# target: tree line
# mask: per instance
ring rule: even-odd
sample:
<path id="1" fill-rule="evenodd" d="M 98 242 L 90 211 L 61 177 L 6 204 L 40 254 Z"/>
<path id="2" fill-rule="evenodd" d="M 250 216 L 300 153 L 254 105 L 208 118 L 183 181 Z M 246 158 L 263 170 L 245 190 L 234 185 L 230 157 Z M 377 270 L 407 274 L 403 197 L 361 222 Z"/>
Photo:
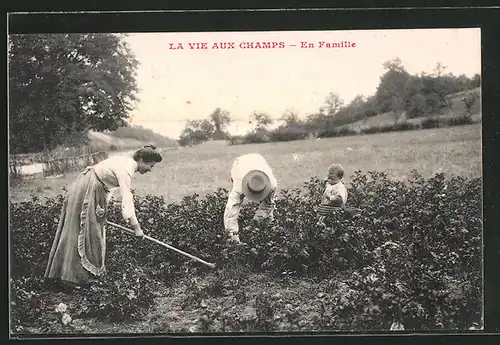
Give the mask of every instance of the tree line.
<path id="1" fill-rule="evenodd" d="M 390 113 L 396 124 L 403 116 L 407 118 L 428 117 L 441 114 L 451 109 L 451 100 L 448 96 L 459 92 L 477 88 L 481 86 L 481 76 L 477 74 L 470 78 L 463 74 L 458 76 L 446 72 L 446 67 L 438 61 L 432 74 L 428 74 L 423 72 L 418 75 L 412 75 L 406 71 L 399 58 L 384 62 L 385 73 L 381 76 L 379 85 L 374 95 L 367 97 L 358 94 L 350 103 L 345 104 L 338 93 L 330 92 L 326 97 L 324 103 L 316 112 L 307 115 L 305 119 L 301 119 L 298 113 L 292 109 L 287 109 L 278 120 L 283 124 L 272 132 L 267 129 L 274 121 L 270 114 L 255 112 L 251 113 L 249 123 L 253 124 L 254 128 L 247 136 L 284 136 L 288 135 L 298 138 L 302 138 L 308 133 L 333 130 L 337 129 L 341 126 L 358 121 L 363 121 L 382 113 Z M 218 108 L 206 119 L 202 120 L 188 121 L 180 136 L 180 145 L 195 145 L 211 139 L 226 139 L 231 137 L 226 131 L 227 126 L 231 123 L 231 117 L 229 111 Z M 471 108 L 480 96 L 476 93 L 471 93 L 461 99 L 467 111 L 466 115 L 471 115 Z"/>
<path id="2" fill-rule="evenodd" d="M 76 144 L 86 140 L 88 131 L 111 131 L 128 126 L 130 112 L 138 102 L 136 76 L 138 62 L 125 40 L 126 35 L 105 33 L 79 34 L 37 34 L 9 35 L 8 47 L 9 95 L 9 144 L 11 153 L 28 153 L 50 150 L 60 145 Z M 317 111 L 302 118 L 292 109 L 286 110 L 278 120 L 284 123 L 277 129 L 283 132 L 313 132 L 323 129 L 331 129 L 386 112 L 392 112 L 396 123 L 404 114 L 408 117 L 418 117 L 436 114 L 450 107 L 450 101 L 447 95 L 480 86 L 480 74 L 469 78 L 465 75 L 455 76 L 446 72 L 446 67 L 438 63 L 433 74 L 410 75 L 405 69 L 400 59 L 396 58 L 383 64 L 386 70 L 374 95 L 367 97 L 359 95 L 346 105 L 337 93 L 329 92 L 324 103 Z M 231 139 L 227 129 L 232 120 L 228 110 L 217 108 L 205 119 L 188 121 L 178 140 L 181 145 L 191 145 L 214 139 Z M 266 133 L 268 127 L 276 120 L 268 114 L 254 111 L 250 116 L 250 122 L 254 127 L 251 135 Z M 479 96 L 473 94 L 463 98 L 463 102 L 469 111 Z"/>

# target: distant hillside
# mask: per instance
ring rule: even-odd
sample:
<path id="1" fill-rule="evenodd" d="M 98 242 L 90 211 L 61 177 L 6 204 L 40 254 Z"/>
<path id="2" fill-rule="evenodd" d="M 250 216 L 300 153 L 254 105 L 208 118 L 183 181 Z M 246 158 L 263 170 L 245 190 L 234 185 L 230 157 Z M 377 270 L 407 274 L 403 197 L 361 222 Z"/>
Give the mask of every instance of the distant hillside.
<path id="1" fill-rule="evenodd" d="M 122 127 L 114 131 L 105 133 L 89 131 L 88 136 L 91 147 L 99 148 L 104 150 L 108 150 L 112 149 L 121 150 L 135 149 L 148 144 L 152 144 L 160 148 L 173 147 L 177 147 L 178 145 L 177 141 L 154 132 L 152 130 L 144 128 L 140 126 L 130 126 L 126 127 Z"/>
<path id="2" fill-rule="evenodd" d="M 394 119 L 391 112 L 384 113 L 368 118 L 366 121 L 360 120 L 343 126 L 358 130 L 367 127 L 389 125 L 394 123 Z M 447 96 L 451 99 L 451 107 L 449 112 L 439 115 L 445 117 L 451 117 L 462 116 L 466 111 L 465 105 L 461 100 L 461 98 L 468 94 L 475 92 L 481 93 L 480 87 L 465 91 Z M 474 119 L 481 118 L 481 98 L 479 98 L 471 109 Z M 421 122 L 425 117 L 417 118 L 409 119 L 410 122 Z"/>

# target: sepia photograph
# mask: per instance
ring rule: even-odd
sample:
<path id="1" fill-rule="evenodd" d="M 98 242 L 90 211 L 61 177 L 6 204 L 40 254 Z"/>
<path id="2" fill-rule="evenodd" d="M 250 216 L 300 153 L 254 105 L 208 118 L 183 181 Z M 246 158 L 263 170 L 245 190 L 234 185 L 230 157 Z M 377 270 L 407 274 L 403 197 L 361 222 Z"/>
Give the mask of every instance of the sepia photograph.
<path id="1" fill-rule="evenodd" d="M 477 28 L 391 29 L 378 30 L 70 33 L 8 34 L 9 259 L 10 336 L 129 334 L 214 334 L 310 332 L 413 332 L 476 331 L 484 329 L 483 278 L 483 203 L 481 81 L 481 30 Z"/>

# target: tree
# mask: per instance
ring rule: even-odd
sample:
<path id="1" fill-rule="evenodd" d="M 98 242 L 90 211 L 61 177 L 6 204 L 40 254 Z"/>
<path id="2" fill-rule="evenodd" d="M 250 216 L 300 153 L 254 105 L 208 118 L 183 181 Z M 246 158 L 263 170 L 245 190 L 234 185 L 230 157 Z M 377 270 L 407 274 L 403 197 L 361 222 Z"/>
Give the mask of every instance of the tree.
<path id="1" fill-rule="evenodd" d="M 408 103 L 407 112 L 409 117 L 412 118 L 422 117 L 428 114 L 428 107 L 426 97 L 421 93 L 417 93 L 412 95 Z"/>
<path id="2" fill-rule="evenodd" d="M 125 125 L 137 99 L 136 95 L 137 89 L 135 74 L 138 63 L 124 39 L 125 35 L 103 33 L 99 34 L 43 34 L 9 35 L 9 117 L 10 145 L 13 152 L 34 152 L 55 147 L 60 144 L 67 138 L 92 129 L 97 131 L 112 130 Z"/>
<path id="3" fill-rule="evenodd" d="M 471 80 L 464 74 L 458 75 L 457 82 L 460 86 L 461 90 L 466 90 L 470 88 L 471 86 Z"/>
<path id="4" fill-rule="evenodd" d="M 406 71 L 404 67 L 400 58 L 398 57 L 396 57 L 391 60 L 385 61 L 383 64 L 384 69 L 391 71 L 402 73 L 405 73 Z"/>
<path id="5" fill-rule="evenodd" d="M 479 94 L 476 92 L 472 92 L 461 98 L 461 99 L 464 104 L 466 108 L 466 116 L 468 116 L 470 118 L 472 115 L 472 107 L 476 102 L 479 98 Z"/>
<path id="6" fill-rule="evenodd" d="M 471 88 L 477 88 L 481 86 L 481 75 L 476 73 L 473 77 L 471 81 Z"/>
<path id="7" fill-rule="evenodd" d="M 372 95 L 366 99 L 365 103 L 363 107 L 364 111 L 363 112 L 363 117 L 365 124 L 367 118 L 372 117 L 377 115 L 379 111 L 378 108 L 377 101 L 375 95 Z"/>
<path id="8" fill-rule="evenodd" d="M 209 118 L 212 122 L 214 127 L 214 133 L 213 135 L 214 139 L 227 139 L 229 135 L 228 135 L 226 130 L 228 125 L 231 123 L 231 120 L 229 112 L 220 108 L 217 108 L 210 114 Z"/>
<path id="9" fill-rule="evenodd" d="M 362 119 L 364 114 L 365 98 L 363 95 L 357 95 L 349 104 L 340 108 L 337 112 L 335 116 L 334 121 L 335 125 L 339 126 L 351 123 L 356 121 Z"/>
<path id="10" fill-rule="evenodd" d="M 273 121 L 269 115 L 264 113 L 259 113 L 255 112 L 251 115 L 249 124 L 255 124 L 255 128 L 254 129 L 256 132 L 261 131 L 265 131 L 267 130 L 267 126 L 272 124 L 274 122 Z"/>
<path id="11" fill-rule="evenodd" d="M 333 117 L 342 107 L 343 105 L 343 101 L 337 93 L 330 92 L 327 96 L 325 101 L 325 105 L 324 107 L 320 107 L 320 113 Z"/>
<path id="12" fill-rule="evenodd" d="M 394 60 L 386 61 L 383 65 L 386 70 L 387 70 L 381 78 L 381 81 L 378 88 L 377 87 L 376 96 L 377 102 L 382 112 L 392 112 L 395 122 L 397 122 L 405 110 L 406 101 L 405 92 L 405 87 L 411 75 L 405 70 L 399 58 L 392 59 Z"/>
<path id="13" fill-rule="evenodd" d="M 454 78 L 450 75 L 448 76 L 444 76 L 444 73 L 447 67 L 440 62 L 437 62 L 434 71 L 433 76 L 435 77 L 433 93 L 439 97 L 438 107 L 438 111 L 442 111 L 444 109 L 449 109 L 451 106 L 451 100 L 445 96 L 458 91 L 460 90 L 456 88 L 452 84 L 454 82 L 449 80 Z"/>
<path id="14" fill-rule="evenodd" d="M 284 121 L 286 126 L 296 126 L 301 124 L 301 120 L 300 120 L 296 111 L 292 109 L 287 109 L 279 120 Z"/>
<path id="15" fill-rule="evenodd" d="M 306 123 L 306 127 L 309 131 L 313 131 L 315 132 L 327 128 L 328 120 L 328 116 L 320 112 L 319 113 L 315 113 L 307 115 Z"/>
<path id="16" fill-rule="evenodd" d="M 193 120 L 187 121 L 186 125 L 181 134 L 179 138 L 179 144 L 182 146 L 188 146 L 200 144 L 209 140 L 212 138 L 215 131 L 214 125 L 207 119 L 202 120 Z"/>
<path id="17" fill-rule="evenodd" d="M 428 105 L 426 97 L 428 93 L 425 93 L 423 87 L 424 81 L 433 78 L 427 76 L 422 72 L 421 76 L 410 76 L 405 85 L 404 91 L 405 103 L 404 107 L 407 114 L 409 118 L 413 118 L 420 117 L 427 115 L 432 109 Z"/>

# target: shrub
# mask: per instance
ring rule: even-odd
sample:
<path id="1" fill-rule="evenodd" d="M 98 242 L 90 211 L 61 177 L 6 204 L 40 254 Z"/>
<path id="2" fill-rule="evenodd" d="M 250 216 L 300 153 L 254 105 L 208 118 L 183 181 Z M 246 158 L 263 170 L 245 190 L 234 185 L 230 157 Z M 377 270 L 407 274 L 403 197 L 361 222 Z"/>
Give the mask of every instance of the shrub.
<path id="1" fill-rule="evenodd" d="M 470 323 L 481 321 L 481 258 L 482 228 L 481 179 L 469 179 L 438 174 L 426 179 L 414 172 L 406 182 L 391 180 L 386 174 L 374 172 L 363 174 L 358 170 L 351 179 L 348 205 L 356 207 L 361 211 L 339 210 L 325 219 L 326 227 L 318 226 L 314 206 L 320 202 L 323 185 L 314 177 L 300 189 L 282 190 L 276 200 L 275 221 L 255 227 L 248 225 L 257 205 L 253 203 L 244 204 L 241 213 L 241 240 L 249 243 L 248 247 L 228 248 L 222 219 L 228 190 L 220 189 L 202 199 L 197 195 L 187 196 L 179 204 L 166 204 L 162 198 L 151 196 L 135 199 L 138 218 L 147 234 L 218 265 L 220 275 L 204 286 L 194 284 L 185 302 L 187 307 L 207 296 L 220 296 L 226 289 L 237 290 L 240 301 L 246 298 L 241 292 L 247 284 L 247 271 L 263 272 L 277 279 L 285 273 L 299 279 L 312 279 L 324 285 L 328 293 L 315 302 L 323 316 L 292 327 L 300 328 L 363 330 L 388 329 L 393 319 L 404 323 L 406 329 L 466 329 Z M 81 293 L 73 312 L 79 316 L 123 321 L 140 318 L 154 302 L 154 291 L 189 273 L 190 277 L 206 275 L 210 269 L 149 241 L 136 241 L 134 237 L 108 226 L 108 276 L 103 286 L 91 293 Z M 32 307 L 40 298 L 38 279 L 42 276 L 60 213 L 63 198 L 59 197 L 41 203 L 35 198 L 30 202 L 11 204 L 12 277 L 13 313 L 16 327 L 40 322 L 40 310 Z M 292 323 L 295 317 L 283 304 L 263 295 L 256 301 L 257 317 L 239 323 L 225 320 L 227 327 L 234 329 L 277 329 L 272 317 L 286 312 Z M 120 205 L 111 204 L 109 221 L 121 222 Z"/>
<path id="2" fill-rule="evenodd" d="M 245 139 L 246 143 L 267 143 L 271 141 L 272 132 L 265 130 L 257 130 L 259 131 L 254 131 L 245 135 Z"/>
<path id="3" fill-rule="evenodd" d="M 283 141 L 302 140 L 306 138 L 309 133 L 303 128 L 299 126 L 282 126 L 271 132 L 270 140 L 274 142 L 279 141 Z"/>
<path id="4" fill-rule="evenodd" d="M 243 136 L 232 136 L 227 140 L 229 141 L 229 145 L 237 145 L 246 144 L 246 138 Z"/>
<path id="5" fill-rule="evenodd" d="M 411 122 L 403 121 L 405 122 L 398 122 L 393 125 L 391 129 L 393 131 L 397 131 L 414 130 L 419 128 L 419 125 Z"/>
<path id="6" fill-rule="evenodd" d="M 345 126 L 347 127 L 340 127 L 331 129 L 323 130 L 318 133 L 321 138 L 337 137 L 344 136 L 356 135 L 358 133 L 357 132 L 349 127 Z"/>
<path id="7" fill-rule="evenodd" d="M 428 129 L 440 127 L 441 123 L 442 122 L 438 119 L 440 118 L 430 117 L 432 118 L 427 118 L 422 121 L 421 124 L 422 128 L 424 129 Z"/>
<path id="8" fill-rule="evenodd" d="M 456 126 L 473 124 L 474 122 L 472 118 L 468 116 L 464 115 L 462 116 L 456 117 L 452 117 L 447 120 L 448 127 L 449 126 Z"/>
<path id="9" fill-rule="evenodd" d="M 405 122 L 400 122 L 393 124 L 384 125 L 378 126 L 372 126 L 361 129 L 361 133 L 364 134 L 385 133 L 387 132 L 398 131 L 415 130 L 420 128 L 421 127 L 417 124 L 410 122 Z"/>
<path id="10" fill-rule="evenodd" d="M 434 117 L 423 120 L 421 124 L 422 128 L 427 129 L 439 127 L 453 126 L 457 126 L 473 124 L 474 122 L 472 118 L 465 115 L 456 117 L 454 116 L 443 118 L 436 118 Z"/>

